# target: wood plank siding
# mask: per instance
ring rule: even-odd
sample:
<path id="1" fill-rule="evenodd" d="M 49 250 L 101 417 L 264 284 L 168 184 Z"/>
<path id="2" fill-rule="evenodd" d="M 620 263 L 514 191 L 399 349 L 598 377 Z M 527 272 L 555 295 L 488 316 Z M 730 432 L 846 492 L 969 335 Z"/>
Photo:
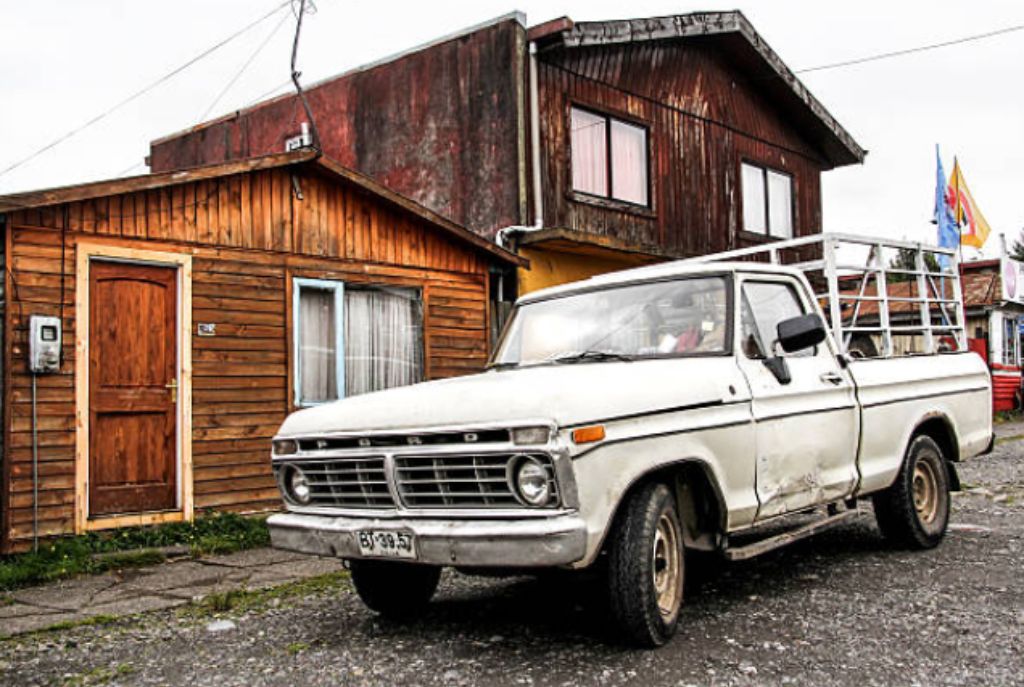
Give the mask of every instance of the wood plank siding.
<path id="1" fill-rule="evenodd" d="M 296 276 L 421 288 L 424 305 L 425 376 L 434 379 L 480 370 L 488 353 L 487 278 L 492 256 L 359 187 L 309 166 L 285 166 L 9 212 L 6 231 L 7 275 L 5 377 L 5 537 L 8 549 L 25 547 L 32 536 L 31 378 L 26 363 L 28 317 L 33 314 L 62 316 L 64 361 L 60 373 L 38 377 L 39 533 L 45 536 L 75 531 L 75 376 L 81 361 L 76 359 L 76 250 L 80 242 L 191 255 L 192 280 L 192 457 L 195 508 L 252 512 L 277 508 L 280 500 L 270 472 L 269 439 L 292 408 L 290 282 Z M 198 336 L 198 323 L 216 323 L 216 336 Z"/>
<path id="2" fill-rule="evenodd" d="M 826 162 L 752 81 L 722 53 L 696 41 L 650 42 L 555 50 L 542 53 L 539 66 L 541 134 L 545 142 L 542 162 L 545 225 L 610 237 L 626 245 L 677 256 L 699 255 L 746 246 L 764 239 L 742 232 L 741 162 L 746 160 L 792 174 L 795 236 L 821 231 L 820 173 Z M 580 106 L 648 127 L 650 208 L 631 207 L 623 203 L 595 201 L 572 193 L 570 107 Z"/>

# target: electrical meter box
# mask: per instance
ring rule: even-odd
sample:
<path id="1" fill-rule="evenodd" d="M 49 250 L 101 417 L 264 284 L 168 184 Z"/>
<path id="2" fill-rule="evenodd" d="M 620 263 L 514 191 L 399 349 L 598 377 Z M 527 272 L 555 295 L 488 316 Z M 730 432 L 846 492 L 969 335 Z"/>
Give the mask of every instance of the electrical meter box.
<path id="1" fill-rule="evenodd" d="M 54 317 L 34 315 L 30 317 L 29 362 L 30 371 L 37 374 L 55 373 L 59 371 L 61 355 L 61 343 L 62 335 L 60 318 Z"/>

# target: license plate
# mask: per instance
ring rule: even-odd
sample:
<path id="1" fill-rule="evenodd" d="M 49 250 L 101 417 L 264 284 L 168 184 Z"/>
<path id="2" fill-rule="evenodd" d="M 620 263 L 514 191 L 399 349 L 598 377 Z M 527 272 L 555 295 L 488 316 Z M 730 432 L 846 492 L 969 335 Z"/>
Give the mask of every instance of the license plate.
<path id="1" fill-rule="evenodd" d="M 412 533 L 388 530 L 365 530 L 357 532 L 357 539 L 360 555 L 368 557 L 377 557 L 407 559 L 416 559 L 415 538 Z"/>

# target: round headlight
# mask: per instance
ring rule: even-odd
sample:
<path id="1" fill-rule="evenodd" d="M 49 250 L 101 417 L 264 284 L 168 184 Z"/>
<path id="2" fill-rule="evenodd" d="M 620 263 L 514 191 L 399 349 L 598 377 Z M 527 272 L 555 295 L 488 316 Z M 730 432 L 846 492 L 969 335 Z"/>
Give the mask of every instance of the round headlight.
<path id="1" fill-rule="evenodd" d="M 281 439 L 272 442 L 273 449 L 273 453 L 277 455 L 292 455 L 298 452 L 298 442 L 292 439 Z"/>
<path id="2" fill-rule="evenodd" d="M 296 466 L 286 466 L 283 483 L 286 493 L 290 500 L 299 505 L 307 505 L 311 500 L 311 489 L 307 478 L 303 472 Z"/>
<path id="3" fill-rule="evenodd" d="M 520 497 L 525 503 L 531 506 L 543 506 L 547 504 L 551 496 L 551 490 L 548 473 L 543 464 L 532 458 L 526 457 L 518 464 L 515 474 L 516 487 Z"/>

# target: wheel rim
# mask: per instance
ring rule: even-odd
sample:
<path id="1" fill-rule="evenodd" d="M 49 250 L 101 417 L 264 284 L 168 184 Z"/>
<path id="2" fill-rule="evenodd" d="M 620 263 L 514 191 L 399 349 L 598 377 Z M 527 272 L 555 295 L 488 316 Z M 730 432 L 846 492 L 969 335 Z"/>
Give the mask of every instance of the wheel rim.
<path id="1" fill-rule="evenodd" d="M 930 524 L 935 521 L 939 508 L 939 481 L 932 461 L 924 460 L 925 456 L 920 456 L 915 464 L 913 473 L 912 490 L 914 506 L 920 521 L 924 524 Z"/>
<path id="2" fill-rule="evenodd" d="M 658 608 L 663 619 L 670 619 L 677 613 L 680 603 L 682 586 L 681 582 L 682 570 L 682 563 L 678 529 L 675 520 L 667 513 L 663 513 L 659 519 L 654 540 L 652 554 L 652 579 L 657 598 Z"/>

